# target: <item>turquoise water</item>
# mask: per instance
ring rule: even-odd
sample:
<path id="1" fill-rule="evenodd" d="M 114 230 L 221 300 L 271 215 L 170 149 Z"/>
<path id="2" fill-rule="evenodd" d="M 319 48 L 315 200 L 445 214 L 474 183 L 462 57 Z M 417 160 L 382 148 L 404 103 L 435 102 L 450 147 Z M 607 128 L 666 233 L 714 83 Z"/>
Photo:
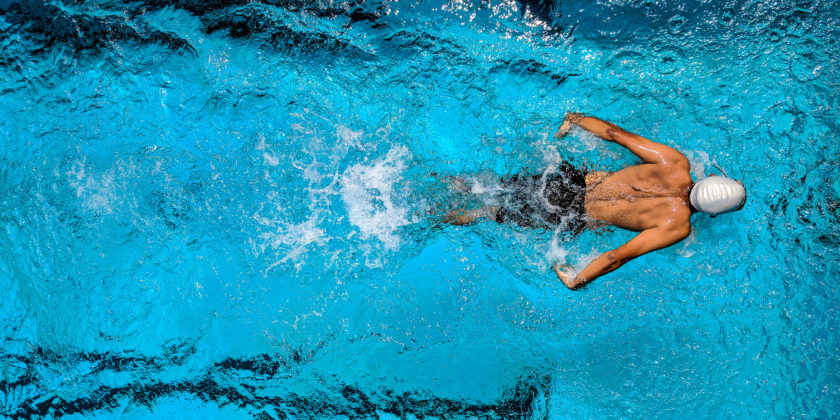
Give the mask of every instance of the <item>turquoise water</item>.
<path id="1" fill-rule="evenodd" d="M 840 5 L 835 1 L 573 1 L 550 4 L 537 1 L 192 1 L 1 1 L 0 6 L 0 319 L 0 416 L 92 418 L 765 418 L 776 417 L 837 418 L 840 414 L 840 225 L 840 98 Z M 635 163 L 634 155 L 578 131 L 559 142 L 550 138 L 567 110 L 585 111 L 677 148 L 690 157 L 695 178 L 710 174 L 715 161 L 744 183 L 750 195 L 743 211 L 714 218 L 696 214 L 688 240 L 631 262 L 578 292 L 569 292 L 555 278 L 549 265 L 560 260 L 578 267 L 633 236 L 621 230 L 589 231 L 577 236 L 485 222 L 462 228 L 437 223 L 434 215 L 454 205 L 471 204 L 429 173 L 464 177 L 478 193 L 500 175 L 551 170 L 562 159 L 608 171 Z"/>

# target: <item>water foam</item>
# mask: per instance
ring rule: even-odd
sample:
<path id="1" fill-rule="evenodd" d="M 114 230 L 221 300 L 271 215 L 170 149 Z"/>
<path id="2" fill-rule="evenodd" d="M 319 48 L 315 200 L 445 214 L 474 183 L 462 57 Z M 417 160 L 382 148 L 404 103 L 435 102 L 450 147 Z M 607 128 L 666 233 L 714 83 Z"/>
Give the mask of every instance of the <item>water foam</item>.
<path id="1" fill-rule="evenodd" d="M 693 256 L 696 252 L 695 247 L 691 246 L 697 242 L 696 231 L 693 225 L 691 231 L 689 235 L 682 243 L 679 249 L 675 250 L 679 255 L 686 258 Z"/>
<path id="2" fill-rule="evenodd" d="M 362 135 L 364 134 L 364 130 L 352 130 L 351 128 L 341 125 L 337 127 L 337 135 L 341 143 L 347 146 L 352 147 L 359 149 L 363 149 L 363 146 L 361 142 Z"/>
<path id="3" fill-rule="evenodd" d="M 394 185 L 402 179 L 402 173 L 406 167 L 405 161 L 410 154 L 406 146 L 395 146 L 383 157 L 368 164 L 358 163 L 345 170 L 341 177 L 341 196 L 347 210 L 350 222 L 360 231 L 362 238 L 377 237 L 389 250 L 399 245 L 400 239 L 395 232 L 400 227 L 408 224 L 408 209 L 397 204 Z"/>
<path id="4" fill-rule="evenodd" d="M 266 269 L 266 273 L 275 267 L 290 260 L 294 261 L 296 269 L 300 270 L 302 263 L 299 257 L 305 253 L 310 244 L 320 245 L 324 245 L 325 241 L 326 233 L 318 224 L 318 220 L 315 216 L 299 224 L 281 224 L 281 228 L 276 231 L 260 233 L 259 238 L 263 241 L 260 247 L 263 252 L 268 248 L 284 253 L 284 257 L 273 263 Z M 279 223 L 258 217 L 256 218 L 261 224 L 268 225 Z"/>
<path id="5" fill-rule="evenodd" d="M 604 141 L 595 135 L 577 126 L 574 126 L 570 133 L 579 141 L 574 144 L 578 146 L 571 149 L 574 151 L 591 151 L 599 148 Z"/>
<path id="6" fill-rule="evenodd" d="M 265 164 L 269 166 L 278 166 L 280 162 L 277 154 L 272 147 L 266 144 L 266 138 L 262 133 L 258 133 L 259 143 L 255 146 L 256 150 L 262 152 L 262 156 Z"/>
<path id="7" fill-rule="evenodd" d="M 687 151 L 683 153 L 689 161 L 691 171 L 697 179 L 701 179 L 706 177 L 706 167 L 711 165 L 711 161 L 707 152 L 703 151 Z"/>
<path id="8" fill-rule="evenodd" d="M 562 235 L 563 228 L 558 228 L 554 233 L 548 244 L 548 250 L 544 256 L 549 264 L 561 266 L 564 265 L 568 266 L 572 274 L 576 275 L 585 269 L 588 265 L 602 254 L 602 251 L 595 249 L 584 250 L 579 246 L 568 246 L 564 247 L 562 243 L 568 243 L 568 238 Z"/>
<path id="9" fill-rule="evenodd" d="M 68 182 L 86 209 L 101 214 L 113 214 L 113 205 L 117 199 L 114 184 L 115 173 L 111 170 L 99 175 L 87 173 L 85 162 L 76 161 L 73 165 L 65 174 L 67 176 Z"/>
<path id="10" fill-rule="evenodd" d="M 556 231 L 549 243 L 548 250 L 546 254 L 546 259 L 551 263 L 565 264 L 567 257 L 570 253 L 570 249 L 560 246 L 560 236 Z"/>

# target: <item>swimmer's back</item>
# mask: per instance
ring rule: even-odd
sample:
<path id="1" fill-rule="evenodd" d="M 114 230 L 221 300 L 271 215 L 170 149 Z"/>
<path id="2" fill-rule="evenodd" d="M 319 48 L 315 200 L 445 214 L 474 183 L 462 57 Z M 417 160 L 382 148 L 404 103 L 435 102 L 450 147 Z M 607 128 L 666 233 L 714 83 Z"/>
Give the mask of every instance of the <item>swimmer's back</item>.
<path id="1" fill-rule="evenodd" d="M 687 162 L 680 161 L 675 163 L 647 163 L 629 167 L 604 177 L 594 177 L 587 184 L 587 191 L 585 199 L 585 211 L 589 218 L 611 224 L 629 230 L 640 231 L 665 224 L 689 224 L 690 210 L 688 204 L 688 196 L 692 183 Z"/>

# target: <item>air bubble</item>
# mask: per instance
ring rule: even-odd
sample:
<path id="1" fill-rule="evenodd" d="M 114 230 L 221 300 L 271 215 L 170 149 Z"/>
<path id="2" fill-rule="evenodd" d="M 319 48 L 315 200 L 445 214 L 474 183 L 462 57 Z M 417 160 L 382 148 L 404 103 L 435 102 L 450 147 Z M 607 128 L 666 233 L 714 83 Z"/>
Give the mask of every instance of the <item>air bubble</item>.
<path id="1" fill-rule="evenodd" d="M 733 11 L 730 9 L 725 9 L 722 14 L 720 21 L 726 25 L 730 25 L 733 21 L 734 16 L 733 15 Z"/>
<path id="2" fill-rule="evenodd" d="M 680 15 L 676 15 L 669 19 L 668 24 L 668 29 L 671 34 L 676 35 L 680 33 L 682 29 L 685 24 L 685 18 Z"/>

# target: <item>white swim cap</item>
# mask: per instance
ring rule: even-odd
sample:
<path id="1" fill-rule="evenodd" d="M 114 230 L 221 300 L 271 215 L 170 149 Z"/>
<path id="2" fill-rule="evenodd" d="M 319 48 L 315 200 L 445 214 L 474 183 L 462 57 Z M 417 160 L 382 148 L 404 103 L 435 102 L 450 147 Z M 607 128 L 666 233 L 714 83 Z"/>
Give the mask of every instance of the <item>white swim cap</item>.
<path id="1" fill-rule="evenodd" d="M 745 189 L 741 183 L 727 177 L 717 176 L 713 176 L 704 179 L 694 184 L 689 197 L 690 202 L 695 209 L 713 215 L 729 212 L 737 208 L 743 204 L 746 198 L 746 193 Z"/>

